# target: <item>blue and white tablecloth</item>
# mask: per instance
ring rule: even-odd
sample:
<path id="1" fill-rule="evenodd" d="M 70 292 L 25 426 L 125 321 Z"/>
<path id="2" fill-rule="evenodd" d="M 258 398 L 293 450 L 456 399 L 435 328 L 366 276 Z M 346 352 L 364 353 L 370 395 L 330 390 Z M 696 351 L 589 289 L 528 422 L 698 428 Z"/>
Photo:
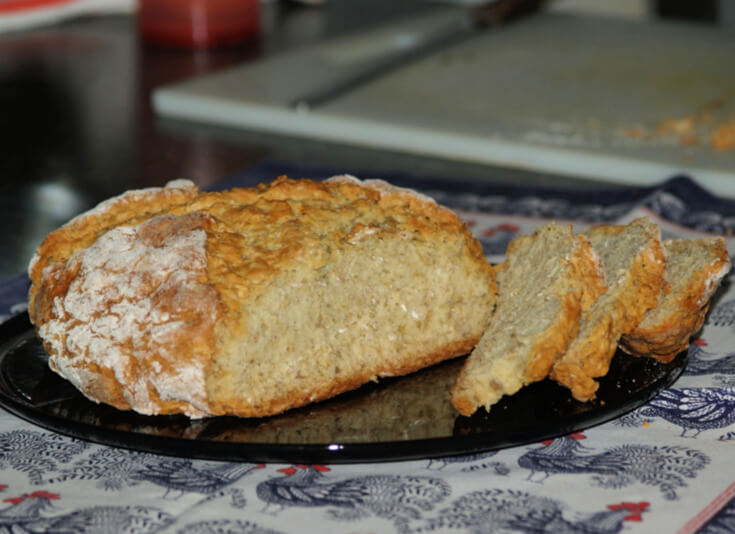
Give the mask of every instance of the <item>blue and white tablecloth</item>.
<path id="1" fill-rule="evenodd" d="M 550 441 L 469 456 L 388 463 L 340 465 L 298 465 L 212 462 L 161 456 L 96 445 L 48 432 L 0 410 L 0 532 L 312 533 L 404 533 L 435 532 L 499 533 L 683 533 L 723 534 L 735 530 L 735 293 L 728 278 L 716 298 L 703 330 L 691 345 L 688 369 L 677 382 L 646 405 L 610 423 Z M 715 234 L 726 235 L 731 252 L 735 247 L 735 203 L 714 197 L 686 178 L 676 178 L 652 188 L 579 192 L 385 176 L 394 183 L 416 187 L 458 211 L 480 238 L 491 260 L 499 260 L 512 237 L 530 232 L 545 220 L 570 221 L 579 229 L 598 222 L 624 222 L 645 214 L 658 222 L 665 237 Z M 21 276 L 0 286 L 0 316 L 2 320 L 25 309 L 26 278 Z M 231 178 L 227 186 L 270 180 L 279 174 L 322 176 L 332 173 L 267 165 Z"/>

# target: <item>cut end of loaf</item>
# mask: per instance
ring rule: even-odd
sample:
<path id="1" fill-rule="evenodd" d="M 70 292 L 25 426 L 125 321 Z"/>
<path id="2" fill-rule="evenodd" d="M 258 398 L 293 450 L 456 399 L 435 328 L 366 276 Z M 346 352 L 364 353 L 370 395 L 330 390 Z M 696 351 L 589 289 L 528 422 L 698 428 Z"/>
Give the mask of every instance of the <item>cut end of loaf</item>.
<path id="1" fill-rule="evenodd" d="M 270 414 L 332 396 L 383 376 L 403 375 L 443 360 L 469 352 L 481 336 L 494 299 L 493 287 L 488 282 L 487 271 L 469 261 L 461 241 L 441 243 L 385 234 L 382 239 L 368 239 L 353 243 L 340 250 L 317 271 L 298 269 L 284 273 L 242 306 L 249 311 L 241 327 L 243 339 L 231 339 L 218 352 L 207 387 L 212 403 L 224 412 Z"/>
<path id="2" fill-rule="evenodd" d="M 206 281 L 206 244 L 210 221 L 205 215 L 194 213 L 183 216 L 161 215 L 136 226 L 119 226 L 105 233 L 91 246 L 76 252 L 66 264 L 56 264 L 45 272 L 45 282 L 51 287 L 37 293 L 35 312 L 44 316 L 37 329 L 49 354 L 49 367 L 66 378 L 90 399 L 124 409 L 134 408 L 141 413 L 178 412 L 197 417 L 207 413 L 207 401 L 204 389 L 204 368 L 214 344 L 214 329 L 221 311 L 217 294 Z"/>

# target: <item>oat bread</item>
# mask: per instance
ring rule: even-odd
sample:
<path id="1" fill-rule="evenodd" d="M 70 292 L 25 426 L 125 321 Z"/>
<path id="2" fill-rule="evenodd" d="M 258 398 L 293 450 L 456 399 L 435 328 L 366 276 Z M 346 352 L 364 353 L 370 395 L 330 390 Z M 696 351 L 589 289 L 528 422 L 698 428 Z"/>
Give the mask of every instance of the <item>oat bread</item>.
<path id="1" fill-rule="evenodd" d="M 658 305 L 647 313 L 635 329 L 621 338 L 620 346 L 624 351 L 637 356 L 649 356 L 665 363 L 670 361 L 679 353 L 687 349 L 691 338 L 702 326 L 713 294 L 732 267 L 725 241 L 722 237 L 710 238 L 665 240 L 664 244 L 667 286 L 664 295 Z"/>
<path id="2" fill-rule="evenodd" d="M 470 351 L 482 335 L 495 301 L 494 271 L 483 256 L 481 246 L 456 215 L 420 194 L 375 180 L 360 181 L 344 175 L 321 183 L 281 178 L 269 185 L 217 193 L 201 192 L 188 181 L 174 181 L 166 187 L 129 192 L 105 202 L 48 235 L 28 268 L 32 283 L 29 295 L 29 314 L 50 357 L 50 366 L 93 400 L 146 414 L 266 416 L 341 393 L 381 376 L 400 375 Z"/>
<path id="3" fill-rule="evenodd" d="M 570 225 L 558 225 L 552 222 L 538 228 L 533 235 L 516 238 L 508 247 L 506 259 L 497 269 L 498 299 L 489 326 L 479 343 L 469 357 L 452 390 L 452 403 L 462 415 L 470 415 L 483 405 L 487 410 L 504 395 L 513 394 L 525 385 L 545 378 L 556 360 L 563 354 L 577 333 L 580 315 L 605 289 L 604 277 L 599 260 L 586 238 L 574 234 Z"/>
<path id="4" fill-rule="evenodd" d="M 550 374 L 551 378 L 570 389 L 574 398 L 580 401 L 588 401 L 594 398 L 598 385 L 594 379 L 606 375 L 620 337 L 634 329 L 647 311 L 657 305 L 665 283 L 665 259 L 658 226 L 645 218 L 639 218 L 626 225 L 601 225 L 584 232 L 602 261 L 608 288 L 582 316 L 578 334 L 565 353 L 554 365 Z"/>

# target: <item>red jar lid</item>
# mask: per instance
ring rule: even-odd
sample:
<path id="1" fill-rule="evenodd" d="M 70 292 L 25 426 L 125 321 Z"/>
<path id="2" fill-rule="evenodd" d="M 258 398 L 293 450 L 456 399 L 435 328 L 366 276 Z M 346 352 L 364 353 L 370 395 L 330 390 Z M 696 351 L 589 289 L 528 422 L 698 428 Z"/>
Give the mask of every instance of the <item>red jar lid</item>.
<path id="1" fill-rule="evenodd" d="M 141 0 L 139 4 L 138 17 L 138 26 L 140 34 L 146 42 L 166 46 L 182 48 L 202 48 L 236 44 L 251 39 L 259 33 L 259 0 Z"/>

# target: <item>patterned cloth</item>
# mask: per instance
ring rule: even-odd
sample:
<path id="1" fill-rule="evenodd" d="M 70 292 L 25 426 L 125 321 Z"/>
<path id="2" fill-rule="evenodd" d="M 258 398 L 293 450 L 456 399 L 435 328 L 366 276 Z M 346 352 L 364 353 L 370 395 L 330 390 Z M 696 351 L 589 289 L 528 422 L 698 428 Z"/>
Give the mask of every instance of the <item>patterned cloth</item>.
<path id="1" fill-rule="evenodd" d="M 702 333 L 691 345 L 688 369 L 676 383 L 641 408 L 607 424 L 550 441 L 481 454 L 416 461 L 328 466 L 239 463 L 190 460 L 100 446 L 50 433 L 0 410 L 0 532 L 333 533 L 391 533 L 446 532 L 491 533 L 643 533 L 648 532 L 721 534 L 735 531 L 735 472 L 731 459 L 735 449 L 735 294 L 728 277 L 717 297 Z M 596 222 L 626 222 L 644 214 L 659 222 L 664 236 L 735 235 L 735 203 L 713 197 L 687 178 L 675 178 L 658 187 L 586 192 L 496 186 L 393 176 L 391 182 L 418 188 L 460 213 L 481 240 L 491 261 L 500 260 L 509 240 L 550 219 L 571 221 L 579 231 Z M 28 280 L 21 276 L 0 286 L 0 318 L 24 312 Z M 272 165 L 233 177 L 223 186 L 250 184 L 280 174 L 325 176 L 331 173 Z M 735 238 L 728 238 L 729 249 L 735 252 Z"/>

